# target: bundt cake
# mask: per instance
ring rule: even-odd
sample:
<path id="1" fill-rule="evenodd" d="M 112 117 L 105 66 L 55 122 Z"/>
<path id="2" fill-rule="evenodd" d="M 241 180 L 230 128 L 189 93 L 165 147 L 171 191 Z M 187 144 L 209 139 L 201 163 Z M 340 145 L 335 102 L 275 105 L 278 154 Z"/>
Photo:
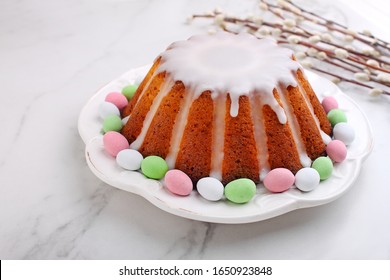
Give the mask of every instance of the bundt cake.
<path id="1" fill-rule="evenodd" d="M 130 116 L 121 132 L 130 143 L 130 148 L 138 150 L 145 156 L 156 155 L 165 158 L 170 168 L 183 170 L 195 182 L 204 177 L 211 176 L 220 180 L 225 184 L 237 178 L 248 178 L 259 183 L 269 171 L 275 168 L 284 167 L 295 173 L 303 167 L 310 166 L 311 161 L 324 154 L 326 147 L 325 143 L 330 140 L 331 126 L 324 110 L 305 76 L 302 68 L 294 58 L 291 50 L 280 47 L 272 39 L 260 39 L 248 34 L 235 34 L 222 32 L 212 35 L 199 35 L 171 44 L 166 51 L 159 55 L 127 106 L 122 112 L 123 117 Z"/>

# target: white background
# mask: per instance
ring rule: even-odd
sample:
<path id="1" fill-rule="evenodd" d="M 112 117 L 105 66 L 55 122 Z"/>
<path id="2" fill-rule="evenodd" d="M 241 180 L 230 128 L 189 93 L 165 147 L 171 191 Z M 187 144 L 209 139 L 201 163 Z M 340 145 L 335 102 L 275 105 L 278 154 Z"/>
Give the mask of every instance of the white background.
<path id="1" fill-rule="evenodd" d="M 323 206 L 295 211 L 266 221 L 243 225 L 223 225 L 192 221 L 163 212 L 141 197 L 115 189 L 99 181 L 88 169 L 84 156 L 84 145 L 77 131 L 77 119 L 82 107 L 98 88 L 130 69 L 148 64 L 173 41 L 185 39 L 195 33 L 205 33 L 210 25 L 202 20 L 189 25 L 183 24 L 189 15 L 210 10 L 218 6 L 232 13 L 245 14 L 257 8 L 256 1 L 218 0 L 191 1 L 187 0 L 149 1 L 100 0 L 96 1 L 2 0 L 0 6 L 0 127 L 2 131 L 0 143 L 0 259 L 390 259 L 390 216 L 389 157 L 390 121 L 389 98 L 372 98 L 358 89 L 345 85 L 341 88 L 355 100 L 367 115 L 372 125 L 375 142 L 374 150 L 364 164 L 362 171 L 352 189 L 340 199 Z M 358 29 L 369 29 L 378 36 L 389 40 L 389 7 L 384 6 L 385 1 L 307 1 L 298 1 L 312 10 Z"/>

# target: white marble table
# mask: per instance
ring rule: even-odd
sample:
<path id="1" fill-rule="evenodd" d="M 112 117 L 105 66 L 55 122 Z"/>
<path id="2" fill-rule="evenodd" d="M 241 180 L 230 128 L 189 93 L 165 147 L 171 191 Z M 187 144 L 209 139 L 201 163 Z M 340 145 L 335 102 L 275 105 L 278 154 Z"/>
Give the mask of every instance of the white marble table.
<path id="1" fill-rule="evenodd" d="M 0 126 L 2 131 L 0 150 L 0 259 L 331 259 L 390 259 L 390 187 L 389 180 L 390 98 L 374 98 L 346 85 L 341 88 L 365 111 L 372 125 L 375 145 L 352 189 L 336 201 L 319 207 L 299 210 L 261 222 L 239 225 L 213 224 L 188 220 L 163 212 L 139 196 L 121 191 L 103 183 L 90 172 L 84 157 L 84 144 L 78 134 L 77 121 L 81 108 L 98 88 L 129 69 L 149 63 L 170 43 L 208 30 L 208 24 L 201 22 L 190 25 L 184 24 L 186 17 L 196 12 L 203 12 L 219 6 L 236 13 L 246 13 L 256 6 L 256 1 L 219 0 L 195 1 L 184 0 L 152 1 L 100 0 L 96 1 L 0 1 Z M 344 4 L 325 1 L 308 1 L 311 8 L 358 29 L 365 28 L 388 40 L 389 12 L 379 4 L 386 1 L 375 1 L 370 5 L 360 0 Z"/>

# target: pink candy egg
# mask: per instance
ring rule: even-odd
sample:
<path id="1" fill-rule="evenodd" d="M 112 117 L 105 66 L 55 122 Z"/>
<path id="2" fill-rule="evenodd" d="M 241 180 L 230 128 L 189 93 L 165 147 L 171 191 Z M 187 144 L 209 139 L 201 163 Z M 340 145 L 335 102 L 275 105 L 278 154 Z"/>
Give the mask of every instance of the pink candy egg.
<path id="1" fill-rule="evenodd" d="M 326 113 L 333 109 L 337 109 L 338 108 L 338 104 L 337 100 L 333 97 L 331 96 L 327 96 L 329 97 L 325 97 L 322 102 L 322 105 Z"/>
<path id="2" fill-rule="evenodd" d="M 112 103 L 117 106 L 119 110 L 120 110 L 127 106 L 128 102 L 127 98 L 122 94 L 118 92 L 111 92 L 106 96 L 105 101 L 108 102 Z"/>
<path id="3" fill-rule="evenodd" d="M 294 184 L 295 178 L 294 174 L 289 170 L 285 168 L 278 168 L 271 170 L 265 177 L 263 183 L 264 185 L 269 191 L 277 193 L 286 191 L 287 190 Z"/>
<path id="4" fill-rule="evenodd" d="M 328 155 L 333 161 L 337 162 L 341 162 L 346 159 L 347 154 L 347 150 L 346 146 L 342 141 L 338 140 L 332 140 L 327 146 L 326 151 Z"/>
<path id="5" fill-rule="evenodd" d="M 103 137 L 103 142 L 104 148 L 111 156 L 116 157 L 119 152 L 129 147 L 129 144 L 127 140 L 123 135 L 119 133 L 114 131 L 111 131 L 106 133 Z"/>
<path id="6" fill-rule="evenodd" d="M 193 189 L 193 184 L 191 180 L 188 175 L 181 171 L 176 169 L 172 169 L 174 170 L 169 170 L 165 175 L 164 181 L 166 186 L 169 191 L 173 193 L 178 195 L 185 196 L 189 195 Z"/>

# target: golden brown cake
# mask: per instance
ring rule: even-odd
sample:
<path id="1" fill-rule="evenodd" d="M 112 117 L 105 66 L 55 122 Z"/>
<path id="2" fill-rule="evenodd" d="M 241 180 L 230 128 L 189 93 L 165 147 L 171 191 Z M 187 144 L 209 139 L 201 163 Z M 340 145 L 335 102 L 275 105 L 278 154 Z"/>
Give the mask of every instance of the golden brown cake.
<path id="1" fill-rule="evenodd" d="M 144 156 L 155 155 L 165 158 L 170 168 L 177 168 L 189 175 L 194 182 L 203 177 L 211 176 L 220 180 L 225 184 L 237 178 L 248 178 L 259 183 L 269 171 L 278 167 L 284 167 L 295 173 L 303 167 L 310 166 L 310 162 L 324 153 L 332 129 L 327 116 L 305 76 L 302 67 L 294 59 L 291 51 L 277 46 L 275 42 L 269 39 L 258 39 L 248 34 L 233 34 L 223 32 L 213 35 L 202 35 L 194 36 L 187 40 L 174 43 L 158 57 L 127 106 L 122 112 L 123 117 L 130 116 L 121 133 L 128 139 L 131 148 L 139 150 Z"/>

